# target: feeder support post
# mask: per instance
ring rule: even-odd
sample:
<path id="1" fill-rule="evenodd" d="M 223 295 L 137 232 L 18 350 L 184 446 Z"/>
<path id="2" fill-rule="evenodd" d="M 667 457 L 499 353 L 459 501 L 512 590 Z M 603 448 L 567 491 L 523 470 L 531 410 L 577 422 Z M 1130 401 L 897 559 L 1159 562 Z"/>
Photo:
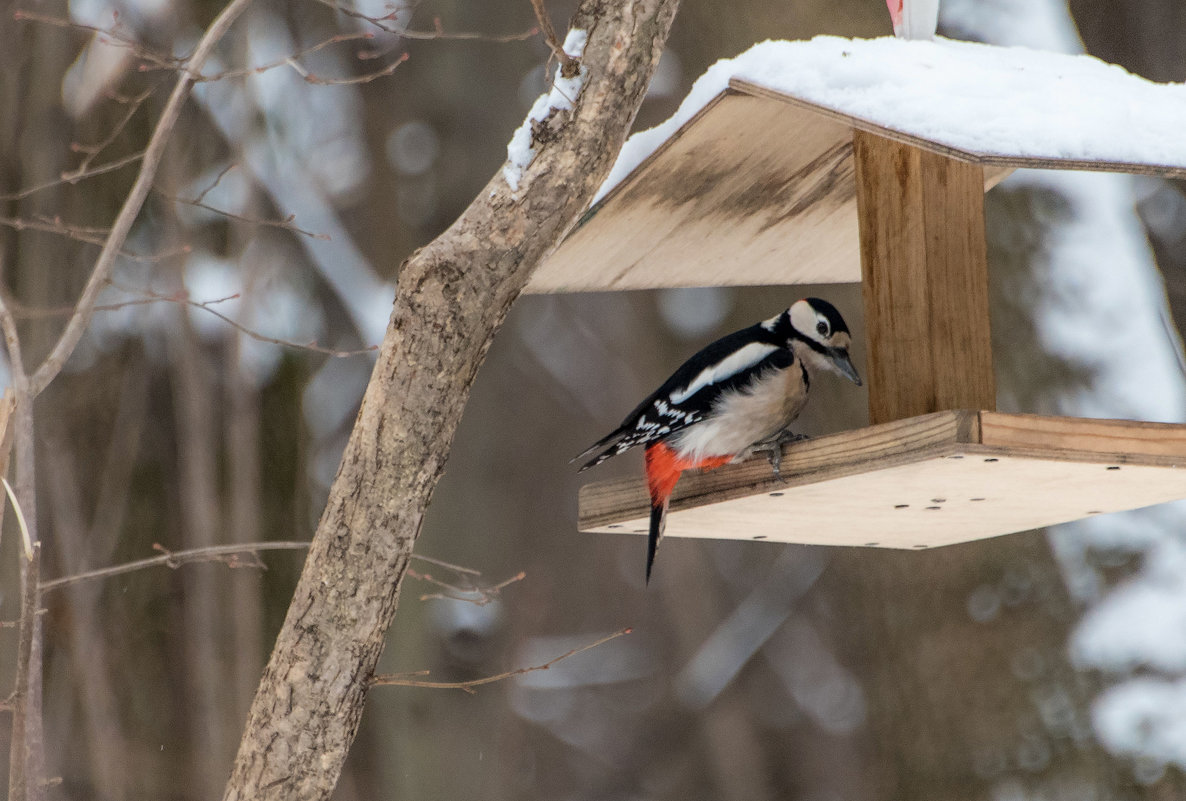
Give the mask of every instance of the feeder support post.
<path id="1" fill-rule="evenodd" d="M 853 130 L 869 387 L 870 423 L 877 424 L 948 409 L 995 410 L 995 385 L 991 349 L 984 208 L 985 177 L 983 167 L 864 131 Z"/>

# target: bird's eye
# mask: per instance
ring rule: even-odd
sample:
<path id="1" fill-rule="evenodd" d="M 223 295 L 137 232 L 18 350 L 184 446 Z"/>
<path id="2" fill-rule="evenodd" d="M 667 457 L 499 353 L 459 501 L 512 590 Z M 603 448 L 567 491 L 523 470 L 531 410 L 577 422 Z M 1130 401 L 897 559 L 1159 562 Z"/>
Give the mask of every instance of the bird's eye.
<path id="1" fill-rule="evenodd" d="M 828 336 L 828 326 L 826 322 L 821 320 L 817 323 L 816 330 L 820 336 Z"/>

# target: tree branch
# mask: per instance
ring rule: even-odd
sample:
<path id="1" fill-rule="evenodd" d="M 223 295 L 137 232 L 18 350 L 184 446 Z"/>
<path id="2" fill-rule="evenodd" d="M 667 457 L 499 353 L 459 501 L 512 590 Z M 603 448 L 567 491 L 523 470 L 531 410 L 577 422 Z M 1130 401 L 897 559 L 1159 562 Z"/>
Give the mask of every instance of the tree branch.
<path id="1" fill-rule="evenodd" d="M 560 661 L 592 649 L 621 636 L 632 633 L 633 628 L 625 628 L 583 646 L 572 649 L 542 664 L 508 671 L 490 676 L 470 680 L 453 682 L 436 682 L 413 678 L 417 675 L 426 675 L 427 671 L 414 674 L 384 674 L 373 676 L 370 683 L 374 686 L 399 686 L 441 689 L 459 689 L 471 694 L 475 692 L 476 687 L 493 683 L 535 671 L 547 670 Z"/>
<path id="2" fill-rule="evenodd" d="M 547 12 L 544 0 L 531 0 L 532 7 L 545 37 L 545 41 L 554 56 L 561 63 L 561 72 L 564 77 L 573 77 L 578 73 L 577 60 L 567 54 L 563 48 L 563 44 L 558 37 Z"/>
<path id="3" fill-rule="evenodd" d="M 291 541 L 266 541 L 262 542 L 202 547 L 179 551 L 168 551 L 157 544 L 156 549 L 164 552 L 160 555 L 54 579 L 41 584 L 42 593 L 84 582 L 108 578 L 157 566 L 166 566 L 175 569 L 185 564 L 210 561 L 223 561 L 233 567 L 237 567 L 234 557 L 272 550 L 303 550 L 309 547 L 309 542 Z"/>
<path id="4" fill-rule="evenodd" d="M 35 651 L 39 594 L 38 581 L 40 562 L 40 543 L 32 543 L 32 557 L 25 560 L 19 639 L 18 643 L 15 687 L 11 704 L 13 712 L 13 732 L 10 754 L 9 799 L 19 801 L 43 796 L 39 772 L 29 768 L 38 762 L 31 752 L 41 747 L 39 740 L 40 727 L 39 723 L 40 711 L 31 701 L 33 672 L 36 667 Z"/>
<path id="5" fill-rule="evenodd" d="M 440 476 L 471 385 L 495 334 L 533 271 L 577 222 L 610 169 L 642 101 L 679 0 L 581 0 L 571 26 L 586 33 L 579 71 L 583 85 L 572 109 L 553 108 L 531 128 L 530 156 L 517 172 L 514 189 L 500 170 L 447 232 L 409 258 L 400 271 L 395 307 L 363 403 L 285 620 L 254 701 L 225 796 L 228 801 L 267 799 L 310 801 L 329 798 L 356 733 L 385 634 L 395 614 L 400 587 L 431 496 Z"/>
<path id="6" fill-rule="evenodd" d="M 399 25 L 391 25 L 398 14 L 398 10 L 383 17 L 371 16 L 341 4 L 335 0 L 315 0 L 318 2 L 350 18 L 364 21 L 385 33 L 404 38 L 418 40 L 459 40 L 482 41 L 496 43 L 509 43 L 523 41 L 536 35 L 540 32 L 538 28 L 532 28 L 522 32 L 510 34 L 488 34 L 476 32 L 448 32 L 443 29 L 439 18 L 434 19 L 434 31 L 419 31 L 408 29 Z"/>
<path id="7" fill-rule="evenodd" d="M 311 543 L 303 541 L 263 541 L 259 542 L 208 546 L 172 552 L 159 545 L 153 545 L 156 550 L 163 551 L 160 555 L 62 577 L 40 583 L 40 593 L 44 593 L 81 583 L 109 578 L 153 567 L 166 566 L 174 570 L 185 564 L 213 561 L 223 561 L 231 567 L 255 567 L 260 565 L 241 565 L 236 563 L 236 556 L 274 550 L 304 550 L 309 548 Z M 476 592 L 480 597 L 473 602 L 480 605 L 510 584 L 522 580 L 526 575 L 522 572 L 497 584 L 486 587 L 475 584 L 467 590 L 443 583 L 425 575 L 417 577 L 426 582 L 461 592 Z M 471 582 L 482 574 L 478 571 L 414 553 L 411 558 L 454 571 Z M 423 596 L 422 600 L 439 596 Z M 457 600 L 470 600 L 466 598 L 453 598 Z"/>
<path id="8" fill-rule="evenodd" d="M 120 210 L 76 306 L 76 312 L 70 319 L 51 352 L 30 378 L 30 394 L 34 397 L 42 392 L 59 373 L 79 342 L 91 319 L 98 296 L 110 274 L 115 261 L 149 193 L 163 155 L 180 115 L 183 106 L 194 84 L 193 74 L 199 71 L 223 36 L 251 0 L 231 0 L 203 35 L 185 67 L 178 76 L 177 82 L 157 123 L 141 161 L 139 173 Z"/>
<path id="9" fill-rule="evenodd" d="M 123 168 L 139 161 L 143 156 L 143 152 L 139 152 L 108 162 L 96 167 L 80 167 L 64 173 L 56 180 L 48 181 L 8 194 L 0 194 L 0 201 L 20 200 L 42 191 L 65 184 L 74 184 L 85 179 L 101 175 Z"/>
<path id="10" fill-rule="evenodd" d="M 34 420 L 29 380 L 24 364 L 21 344 L 15 319 L 9 306 L 0 291 L 0 328 L 3 332 L 13 386 L 12 398 L 5 396 L 6 409 L 3 415 L 3 430 L 0 434 L 0 476 L 17 516 L 26 558 L 20 562 L 20 581 L 26 606 L 22 606 L 21 644 L 18 657 L 10 758 L 10 800 L 27 801 L 44 798 L 44 763 L 41 706 L 42 689 L 40 634 L 40 623 L 36 615 L 39 576 L 40 556 L 36 509 Z M 15 452 L 16 486 L 15 492 L 3 477 L 8 467 L 10 441 Z"/>

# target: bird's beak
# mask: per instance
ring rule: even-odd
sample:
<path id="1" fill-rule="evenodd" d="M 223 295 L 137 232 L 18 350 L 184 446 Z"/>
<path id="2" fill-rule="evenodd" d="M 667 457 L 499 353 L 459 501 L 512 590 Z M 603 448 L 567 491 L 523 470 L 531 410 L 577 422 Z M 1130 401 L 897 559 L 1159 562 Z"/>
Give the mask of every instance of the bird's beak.
<path id="1" fill-rule="evenodd" d="M 855 367 L 852 362 L 847 349 L 843 349 L 838 348 L 830 351 L 830 355 L 834 366 L 839 373 L 850 380 L 858 386 L 862 386 L 862 381 Z"/>

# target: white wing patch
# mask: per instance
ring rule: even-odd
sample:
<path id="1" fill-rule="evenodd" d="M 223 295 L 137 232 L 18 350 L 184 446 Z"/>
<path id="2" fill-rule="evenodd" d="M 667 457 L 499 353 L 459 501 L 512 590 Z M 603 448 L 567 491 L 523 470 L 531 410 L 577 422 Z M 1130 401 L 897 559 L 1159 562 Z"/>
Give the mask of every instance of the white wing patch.
<path id="1" fill-rule="evenodd" d="M 764 343 L 750 343 L 717 364 L 702 370 L 689 384 L 686 388 L 672 392 L 670 396 L 671 403 L 679 405 L 707 386 L 724 381 L 737 374 L 754 366 L 778 349 L 775 345 Z"/>

